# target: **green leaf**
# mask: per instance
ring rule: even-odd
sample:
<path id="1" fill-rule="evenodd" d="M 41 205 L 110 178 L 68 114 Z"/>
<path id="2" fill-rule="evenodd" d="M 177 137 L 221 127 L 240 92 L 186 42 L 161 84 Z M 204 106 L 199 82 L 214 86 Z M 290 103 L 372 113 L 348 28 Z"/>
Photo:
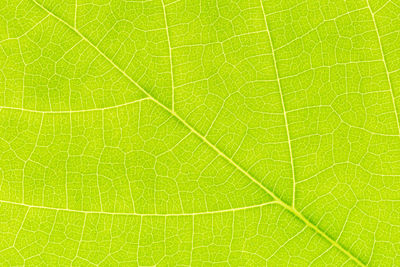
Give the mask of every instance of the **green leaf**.
<path id="1" fill-rule="evenodd" d="M 306 0 L 302 1 L 248 0 L 239 1 L 223 0 L 9 0 L 1 2 L 0 11 L 0 266 L 146 266 L 155 265 L 310 266 L 400 266 L 400 42 L 400 0 Z"/>

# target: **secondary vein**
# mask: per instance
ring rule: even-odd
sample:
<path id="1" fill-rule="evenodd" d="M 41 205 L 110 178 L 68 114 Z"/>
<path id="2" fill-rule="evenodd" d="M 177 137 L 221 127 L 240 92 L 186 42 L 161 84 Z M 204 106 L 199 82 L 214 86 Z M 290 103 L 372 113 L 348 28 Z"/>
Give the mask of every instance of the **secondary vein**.
<path id="1" fill-rule="evenodd" d="M 172 106 L 172 112 L 174 112 L 175 107 L 175 87 L 173 70 L 172 59 L 172 50 L 171 46 L 170 37 L 166 13 L 166 9 L 165 7 L 164 0 L 161 0 L 162 8 L 163 6 L 163 11 L 165 26 L 167 38 L 168 46 L 169 50 L 170 68 L 171 81 L 172 89 L 172 103 L 171 108 Z"/>
<path id="2" fill-rule="evenodd" d="M 385 68 L 385 72 L 388 82 L 392 99 L 393 106 L 395 115 L 396 116 L 396 120 L 398 131 L 399 136 L 400 134 L 400 124 L 399 117 L 396 105 L 394 96 L 394 92 L 390 78 L 389 72 L 386 61 L 383 51 L 383 48 L 380 37 L 379 30 L 376 23 L 375 16 L 370 6 L 369 1 L 367 1 L 368 8 L 371 15 L 374 26 L 376 32 L 380 50 L 381 55 L 383 63 Z"/>
<path id="3" fill-rule="evenodd" d="M 294 171 L 294 163 L 292 149 L 290 134 L 288 123 L 287 114 L 284 102 L 282 88 L 279 73 L 277 66 L 276 56 L 275 53 L 267 21 L 265 14 L 264 8 L 262 2 L 262 0 L 260 0 L 260 3 L 262 11 L 268 38 L 272 52 L 272 56 L 275 72 L 276 77 L 279 89 L 280 96 L 282 109 L 283 109 L 284 121 L 285 121 L 286 133 L 288 141 L 288 146 L 290 158 L 291 165 L 292 181 L 293 185 L 292 192 L 292 206 L 295 207 L 295 203 L 296 183 Z"/>

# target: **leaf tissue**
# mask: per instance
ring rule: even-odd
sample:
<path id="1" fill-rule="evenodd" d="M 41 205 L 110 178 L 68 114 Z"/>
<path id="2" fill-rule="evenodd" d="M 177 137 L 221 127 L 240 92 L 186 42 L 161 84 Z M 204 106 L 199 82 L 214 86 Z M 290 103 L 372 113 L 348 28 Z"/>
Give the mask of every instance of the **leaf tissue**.
<path id="1" fill-rule="evenodd" d="M 0 266 L 360 266 L 400 266 L 400 0 L 43 0 L 2 0 L 0 7 Z"/>

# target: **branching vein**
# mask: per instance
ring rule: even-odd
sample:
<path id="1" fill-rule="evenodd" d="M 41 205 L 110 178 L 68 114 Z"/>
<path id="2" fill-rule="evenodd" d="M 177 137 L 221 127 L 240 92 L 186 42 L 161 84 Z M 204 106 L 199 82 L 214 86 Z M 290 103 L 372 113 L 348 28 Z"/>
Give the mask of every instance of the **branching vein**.
<path id="1" fill-rule="evenodd" d="M 274 201 L 259 205 L 279 204 L 295 216 L 325 239 L 359 265 L 364 266 L 364 264 L 356 257 L 343 247 L 335 240 L 330 237 L 316 225 L 311 222 L 295 209 L 293 205 L 288 205 L 256 179 L 247 171 L 245 170 L 209 141 L 195 129 L 184 120 L 180 116 L 164 105 L 155 98 L 143 88 L 124 71 L 118 66 L 105 54 L 81 33 L 76 29 L 57 16 L 40 4 L 35 0 L 31 0 L 37 5 L 57 20 L 64 24 L 72 30 L 91 46 L 105 59 L 143 92 L 147 97 L 153 101 L 173 116 L 175 117 L 190 130 L 221 156 L 229 162 L 272 197 Z M 278 71 L 276 67 L 276 59 L 275 61 L 275 69 L 280 89 L 282 104 L 284 109 L 282 92 L 280 85 Z M 25 204 L 0 201 L 1 202 L 19 205 L 30 206 Z M 286 123 L 286 127 L 288 128 L 285 109 L 284 111 Z M 290 146 L 290 138 L 288 135 L 289 144 Z M 91 214 L 96 212 L 87 212 Z M 48 208 L 51 209 L 58 209 L 56 208 Z M 268 26 L 266 24 L 267 29 L 268 31 Z M 151 216 L 155 216 L 153 213 Z"/>

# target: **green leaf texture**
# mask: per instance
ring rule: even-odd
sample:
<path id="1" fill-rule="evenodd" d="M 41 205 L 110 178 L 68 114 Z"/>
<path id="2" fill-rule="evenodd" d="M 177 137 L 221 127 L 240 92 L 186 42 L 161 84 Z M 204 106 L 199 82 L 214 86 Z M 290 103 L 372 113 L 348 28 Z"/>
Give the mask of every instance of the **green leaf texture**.
<path id="1" fill-rule="evenodd" d="M 286 266 L 400 266 L 400 0 L 62 0 L 2 0 L 0 7 L 0 266 Z"/>

